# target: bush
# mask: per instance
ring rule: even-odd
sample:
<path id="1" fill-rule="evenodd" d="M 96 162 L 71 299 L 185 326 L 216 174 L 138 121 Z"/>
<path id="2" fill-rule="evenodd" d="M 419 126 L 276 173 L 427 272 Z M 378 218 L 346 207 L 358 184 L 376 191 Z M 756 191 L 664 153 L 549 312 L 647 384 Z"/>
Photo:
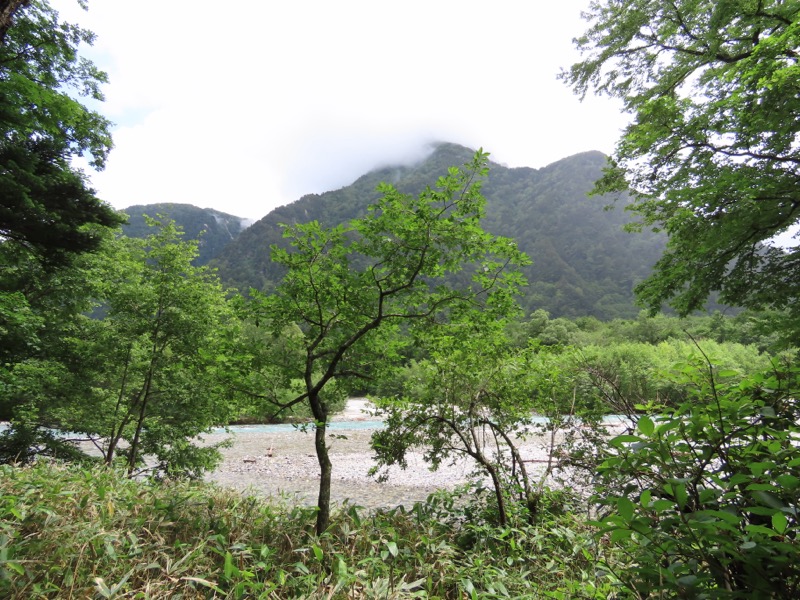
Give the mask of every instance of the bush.
<path id="1" fill-rule="evenodd" d="M 800 369 L 791 365 L 777 365 L 769 372 L 740 379 L 733 371 L 718 370 L 708 359 L 683 366 L 679 382 L 689 392 L 686 401 L 660 415 L 640 417 L 635 431 L 611 439 L 599 471 L 597 498 L 602 516 L 597 520 L 601 537 L 620 551 L 616 564 L 607 560 L 606 568 L 632 597 L 730 598 L 796 598 L 800 593 L 800 555 L 797 544 L 800 479 L 799 424 Z"/>

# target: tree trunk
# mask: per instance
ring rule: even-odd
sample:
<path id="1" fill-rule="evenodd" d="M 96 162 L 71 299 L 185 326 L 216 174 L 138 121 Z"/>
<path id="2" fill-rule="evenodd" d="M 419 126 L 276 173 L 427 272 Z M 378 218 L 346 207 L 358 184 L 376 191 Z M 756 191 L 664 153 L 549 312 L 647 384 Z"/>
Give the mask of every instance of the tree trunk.
<path id="1" fill-rule="evenodd" d="M 150 397 L 155 367 L 155 359 L 151 360 L 147 376 L 142 390 L 139 396 L 140 401 L 139 406 L 139 413 L 134 437 L 131 442 L 128 466 L 128 474 L 131 476 L 135 468 L 138 456 L 141 434 L 145 418 L 146 418 L 148 401 Z"/>
<path id="2" fill-rule="evenodd" d="M 30 3 L 30 0 L 0 0 L 0 45 L 4 44 L 6 35 L 8 30 L 13 24 L 13 19 L 16 12 Z"/>
<path id="3" fill-rule="evenodd" d="M 128 475 L 131 476 L 135 468 L 138 456 L 141 434 L 146 414 L 147 402 L 147 397 L 145 396 L 142 401 L 134 437 L 131 443 L 128 466 Z"/>
<path id="4" fill-rule="evenodd" d="M 498 434 L 503 438 L 512 455 L 513 460 L 519 468 L 522 481 L 523 492 L 529 513 L 528 519 L 531 525 L 535 524 L 538 514 L 539 500 L 541 496 L 541 488 L 538 493 L 534 493 L 531 487 L 527 469 L 516 446 L 505 432 L 499 426 L 489 421 L 485 422 Z M 548 467 L 544 476 L 545 478 L 552 468 L 548 462 Z M 552 450 L 550 454 L 552 458 Z"/>
<path id="5" fill-rule="evenodd" d="M 468 452 L 489 474 L 492 480 L 495 491 L 498 509 L 500 525 L 504 527 L 507 525 L 507 515 L 502 490 L 502 483 L 496 468 L 484 454 L 482 450 L 482 444 L 478 438 L 477 433 L 478 428 L 476 423 L 470 424 L 470 434 L 474 446 L 473 450 Z"/>
<path id="6" fill-rule="evenodd" d="M 309 398 L 312 413 L 316 421 L 315 430 L 315 447 L 320 469 L 320 476 L 316 530 L 318 536 L 324 533 L 329 526 L 332 465 L 329 455 L 326 440 L 327 418 L 327 406 L 322 402 L 317 394 L 312 394 Z"/>
<path id="7" fill-rule="evenodd" d="M 125 417 L 118 423 L 118 418 L 127 390 L 127 382 L 131 362 L 132 348 L 133 344 L 129 342 L 126 352 L 125 364 L 121 383 L 114 412 L 109 442 L 105 457 L 106 464 L 111 466 L 119 441 L 131 415 L 130 407 Z"/>
<path id="8" fill-rule="evenodd" d="M 498 507 L 499 525 L 503 527 L 507 526 L 508 519 L 505 506 L 505 502 L 502 491 L 502 485 L 496 468 L 487 461 L 483 461 L 484 468 L 488 471 L 492 480 L 495 490 L 496 499 Z"/>

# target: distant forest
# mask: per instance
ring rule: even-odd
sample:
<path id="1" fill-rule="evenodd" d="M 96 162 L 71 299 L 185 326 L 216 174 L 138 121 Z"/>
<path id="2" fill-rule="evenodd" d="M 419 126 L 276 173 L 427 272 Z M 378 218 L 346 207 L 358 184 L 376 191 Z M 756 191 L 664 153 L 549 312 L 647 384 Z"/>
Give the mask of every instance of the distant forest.
<path id="1" fill-rule="evenodd" d="M 664 250 L 666 237 L 649 231 L 632 236 L 622 229 L 631 219 L 621 206 L 608 210 L 614 198 L 587 195 L 606 164 L 606 157 L 600 152 L 588 152 L 565 158 L 541 169 L 504 167 L 493 162 L 483 189 L 487 204 L 484 227 L 494 234 L 512 237 L 534 262 L 524 270 L 529 283 L 521 300 L 526 314 L 542 308 L 554 317 L 593 316 L 604 320 L 635 317 L 640 309 L 634 304 L 633 286 L 649 275 L 652 266 Z M 124 232 L 130 236 L 144 235 L 146 228 L 140 214 L 161 214 L 175 220 L 186 232 L 187 238 L 195 238 L 201 231 L 199 263 L 217 267 L 223 284 L 245 293 L 252 288 L 268 292 L 284 274 L 270 261 L 270 244 L 284 245 L 281 224 L 293 224 L 315 220 L 328 225 L 342 223 L 361 215 L 379 195 L 375 188 L 382 181 L 390 182 L 406 193 L 417 194 L 453 165 L 466 163 L 473 151 L 455 144 L 442 143 L 427 159 L 413 166 L 388 166 L 372 171 L 340 190 L 307 195 L 288 205 L 277 208 L 245 230 L 240 218 L 215 211 L 177 204 L 138 206 L 125 210 L 132 217 Z"/>

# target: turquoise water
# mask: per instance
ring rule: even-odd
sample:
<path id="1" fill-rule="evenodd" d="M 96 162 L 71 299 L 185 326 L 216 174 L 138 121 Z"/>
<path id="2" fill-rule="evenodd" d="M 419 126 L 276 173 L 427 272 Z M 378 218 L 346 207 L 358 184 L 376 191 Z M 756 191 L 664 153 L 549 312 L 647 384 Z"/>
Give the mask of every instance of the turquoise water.
<path id="1" fill-rule="evenodd" d="M 229 432 L 238 434 L 257 433 L 274 433 L 295 431 L 297 427 L 291 424 L 258 424 L 254 425 L 239 425 L 227 427 Z M 336 421 L 327 423 L 327 430 L 362 430 L 383 428 L 385 424 L 381 421 Z M 211 433 L 224 433 L 227 431 L 223 428 L 214 428 Z"/>
<path id="2" fill-rule="evenodd" d="M 231 426 L 227 429 L 232 433 L 240 434 L 255 433 L 269 433 L 290 432 L 297 429 L 296 425 L 288 424 L 258 424 L 254 425 L 241 425 Z M 373 420 L 375 421 L 337 421 L 329 422 L 327 426 L 328 430 L 358 430 L 381 429 L 386 425 L 381 421 Z M 625 417 L 614 415 L 610 415 L 603 418 L 605 424 L 610 426 L 622 424 L 626 421 Z M 535 417 L 530 421 L 534 424 L 544 424 L 548 421 L 546 417 Z M 214 428 L 211 433 L 225 433 L 225 428 Z"/>

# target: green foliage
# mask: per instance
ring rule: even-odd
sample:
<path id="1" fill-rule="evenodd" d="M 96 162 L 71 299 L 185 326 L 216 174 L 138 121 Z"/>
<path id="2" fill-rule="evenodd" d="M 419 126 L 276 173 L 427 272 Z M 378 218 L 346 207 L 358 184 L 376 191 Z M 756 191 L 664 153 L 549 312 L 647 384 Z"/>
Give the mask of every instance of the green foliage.
<path id="1" fill-rule="evenodd" d="M 786 249 L 770 246 L 768 240 L 796 225 L 800 214 L 796 197 L 800 148 L 797 143 L 800 103 L 796 93 L 798 73 L 796 53 L 800 20 L 800 6 L 795 2 L 718 2 L 709 0 L 657 3 L 640 0 L 624 3 L 613 0 L 593 3 L 587 13 L 590 29 L 576 41 L 585 58 L 563 76 L 582 95 L 591 89 L 620 99 L 635 118 L 616 147 L 614 161 L 596 189 L 601 192 L 633 190 L 632 209 L 641 217 L 641 225 L 664 230 L 669 236 L 668 250 L 658 262 L 653 275 L 637 287 L 637 295 L 655 312 L 667 300 L 683 315 L 702 307 L 712 292 L 719 291 L 719 301 L 730 305 L 788 310 L 792 316 L 789 337 L 796 339 L 800 283 L 796 277 L 799 247 Z"/>
<path id="2" fill-rule="evenodd" d="M 177 598 L 356 598 L 373 599 L 438 598 L 446 600 L 469 598 L 606 598 L 613 588 L 595 573 L 591 531 L 567 515 L 553 515 L 538 527 L 497 528 L 478 519 L 468 497 L 441 493 L 407 511 L 399 509 L 368 513 L 350 505 L 335 511 L 328 531 L 322 537 L 313 535 L 314 509 L 276 504 L 192 482 L 156 482 L 131 480 L 112 470 L 68 468 L 42 463 L 29 468 L 0 468 L 0 594 L 7 598 L 57 597 L 61 598 L 118 597 Z"/>
<path id="3" fill-rule="evenodd" d="M 513 267 L 528 262 L 512 240 L 494 236 L 481 229 L 485 201 L 481 193 L 481 184 L 488 171 L 486 153 L 478 152 L 464 168 L 452 167 L 438 179 L 435 188 L 427 187 L 417 196 L 406 195 L 387 183 L 378 186 L 383 198 L 369 207 L 366 214 L 345 226 L 325 227 L 316 221 L 285 227 L 294 251 L 272 246 L 272 258 L 287 271 L 273 295 L 256 295 L 253 305 L 254 319 L 265 323 L 277 339 L 295 324 L 301 329 L 297 341 L 300 360 L 277 362 L 282 389 L 293 380 L 303 381 L 303 389 L 294 399 L 277 405 L 283 409 L 307 402 L 315 420 L 315 445 L 321 470 L 318 523 L 319 534 L 326 529 L 329 509 L 331 467 L 324 436 L 331 406 L 322 394 L 334 380 L 343 393 L 364 381 L 377 378 L 397 356 L 396 332 L 401 323 L 417 329 L 447 320 L 450 315 L 477 305 L 501 315 L 513 307 L 513 297 L 523 280 Z"/>
<path id="4" fill-rule="evenodd" d="M 69 441 L 50 429 L 38 425 L 35 416 L 28 414 L 16 421 L 12 426 L 0 432 L 0 464 L 26 465 L 45 457 L 77 462 L 86 460 L 86 456 Z"/>
<path id="5" fill-rule="evenodd" d="M 74 25 L 59 22 L 57 13 L 43 0 L 37 0 L 20 5 L 0 47 L 0 235 L 5 241 L 18 243 L 47 262 L 61 264 L 73 253 L 96 249 L 101 238 L 87 223 L 112 227 L 124 220 L 108 206 L 96 198 L 81 173 L 70 165 L 70 157 L 89 155 L 95 168 L 102 168 L 111 145 L 108 121 L 76 100 L 75 94 L 101 100 L 100 84 L 106 82 L 106 75 L 78 53 L 79 44 L 92 44 L 93 34 Z"/>
<path id="6" fill-rule="evenodd" d="M 82 388 L 82 375 L 89 364 L 82 360 L 79 349 L 86 317 L 82 314 L 92 310 L 99 289 L 97 279 L 89 275 L 85 267 L 90 258 L 87 254 L 74 257 L 70 263 L 55 269 L 43 264 L 29 252 L 14 244 L 0 244 L 0 260 L 6 259 L 5 268 L 0 269 L 0 342 L 0 418 L 11 419 L 17 406 L 41 406 L 43 402 L 55 406 L 65 401 L 69 396 L 79 397 L 88 391 Z"/>
<path id="7" fill-rule="evenodd" d="M 10 418 L 14 406 L 30 401 L 24 397 L 31 388 L 29 375 L 34 371 L 46 372 L 49 364 L 53 370 L 80 371 L 71 344 L 82 312 L 91 309 L 92 283 L 79 278 L 81 253 L 97 250 L 109 232 L 124 219 L 94 196 L 82 173 L 71 166 L 72 157 L 90 156 L 95 167 L 101 168 L 111 145 L 108 121 L 76 100 L 75 94 L 102 100 L 99 88 L 106 76 L 78 54 L 79 45 L 92 42 L 94 34 L 63 22 L 45 0 L 4 3 L 0 28 L 0 265 L 0 418 Z M 64 394 L 53 387 L 58 397 Z"/>
<path id="8" fill-rule="evenodd" d="M 289 325 L 281 334 L 276 335 L 258 320 L 253 323 L 249 309 L 239 298 L 233 301 L 239 305 L 237 313 L 242 317 L 240 335 L 237 335 L 233 343 L 220 348 L 222 363 L 218 372 L 228 387 L 238 392 L 238 413 L 233 421 L 240 423 L 259 423 L 278 422 L 313 423 L 313 416 L 307 403 L 291 403 L 304 390 L 304 381 L 300 378 L 286 379 L 286 369 L 294 368 L 302 358 L 302 332 L 296 324 Z M 333 378 L 320 394 L 332 413 L 344 409 L 348 395 L 340 389 Z"/>
<path id="9" fill-rule="evenodd" d="M 597 418 L 601 412 L 590 387 L 584 379 L 572 352 L 546 349 L 534 345 L 520 349 L 510 345 L 504 333 L 507 321 L 485 313 L 480 315 L 467 314 L 465 320 L 430 332 L 416 342 L 428 351 L 429 359 L 415 363 L 402 377 L 396 395 L 376 399 L 379 414 L 385 419 L 385 427 L 373 433 L 372 444 L 377 460 L 376 472 L 394 464 L 406 469 L 406 453 L 418 448 L 434 470 L 442 464 L 464 455 L 474 462 L 475 476 L 480 480 L 488 478 L 493 488 L 498 522 L 505 526 L 509 521 L 509 512 L 520 512 L 509 505 L 518 504 L 532 523 L 539 519 L 540 505 L 555 470 L 569 459 L 573 463 L 579 454 L 583 463 L 598 435 Z M 533 434 L 543 434 L 547 459 L 543 469 L 531 474 L 518 447 Z M 534 415 L 547 418 L 539 426 L 533 422 Z"/>
<path id="10" fill-rule="evenodd" d="M 227 337 L 237 335 L 238 326 L 217 279 L 205 268 L 191 265 L 197 254 L 196 242 L 184 242 L 174 223 L 151 221 L 156 231 L 143 240 L 121 239 L 112 247 L 113 251 L 98 265 L 99 277 L 103 282 L 104 318 L 87 323 L 87 341 L 82 349 L 84 358 L 92 364 L 91 376 L 92 396 L 89 402 L 73 402 L 60 419 L 69 429 L 91 435 L 102 450 L 107 463 L 111 463 L 125 440 L 128 468 L 132 472 L 139 464 L 143 455 L 154 457 L 160 470 L 173 474 L 181 470 L 194 476 L 214 464 L 214 449 L 199 447 L 186 441 L 214 426 L 226 424 L 235 410 L 230 393 L 220 384 L 218 351 Z"/>
<path id="11" fill-rule="evenodd" d="M 619 343 L 600 346 L 587 346 L 580 350 L 583 367 L 603 396 L 607 407 L 615 414 L 630 415 L 638 413 L 637 405 L 647 405 L 653 407 L 669 406 L 673 407 L 682 403 L 693 390 L 687 381 L 676 380 L 673 374 L 673 366 L 678 363 L 684 363 L 697 353 L 697 346 L 692 342 L 673 339 L 658 344 L 636 343 Z M 752 375 L 770 366 L 770 358 L 758 352 L 756 347 L 730 343 L 722 344 L 705 340 L 702 345 L 704 351 L 712 355 L 719 368 Z"/>
<path id="12" fill-rule="evenodd" d="M 197 253 L 196 243 L 182 242 L 174 223 L 153 224 L 161 228 L 145 240 L 109 239 L 100 253 L 81 256 L 69 266 L 51 272 L 29 258 L 24 269 L 5 271 L 6 277 L 27 277 L 33 304 L 27 303 L 28 312 L 17 312 L 18 321 L 31 332 L 13 353 L 9 347 L 0 376 L 0 405 L 13 420 L 13 429 L 6 441 L 17 444 L 29 438 L 28 431 L 43 435 L 42 425 L 89 436 L 109 464 L 122 452 L 132 473 L 147 456 L 150 466 L 170 475 L 183 474 L 196 476 L 214 464 L 217 450 L 186 442 L 212 426 L 225 425 L 236 412 L 235 399 L 223 384 L 221 349 L 231 345 L 230 339 L 238 337 L 238 323 L 216 278 L 206 269 L 191 265 Z M 91 318 L 84 314 L 101 303 L 103 318 Z M 29 451 L 49 451 L 47 444 L 33 443 Z"/>
<path id="13" fill-rule="evenodd" d="M 612 438 L 603 450 L 596 498 L 600 505 L 599 534 L 620 551 L 605 568 L 635 597 L 657 596 L 707 598 L 797 597 L 800 579 L 797 543 L 797 507 L 800 496 L 800 461 L 797 454 L 799 372 L 795 366 L 775 364 L 773 370 L 744 378 L 707 360 L 684 365 L 677 379 L 689 392 L 685 402 L 657 414 L 640 416 L 635 431 Z"/>
<path id="14" fill-rule="evenodd" d="M 513 344 L 523 347 L 533 340 L 544 345 L 570 345 L 582 348 L 589 346 L 612 346 L 620 344 L 637 343 L 655 345 L 664 342 L 697 340 L 742 346 L 751 346 L 761 352 L 777 353 L 786 348 L 786 344 L 780 340 L 774 330 L 784 325 L 785 315 L 773 312 L 742 311 L 733 316 L 728 316 L 716 311 L 711 314 L 679 317 L 662 314 L 651 316 L 644 310 L 634 319 L 613 319 L 609 321 L 602 321 L 590 316 L 567 319 L 562 317 L 551 319 L 546 310 L 538 309 L 525 318 L 509 322 L 508 333 Z"/>

